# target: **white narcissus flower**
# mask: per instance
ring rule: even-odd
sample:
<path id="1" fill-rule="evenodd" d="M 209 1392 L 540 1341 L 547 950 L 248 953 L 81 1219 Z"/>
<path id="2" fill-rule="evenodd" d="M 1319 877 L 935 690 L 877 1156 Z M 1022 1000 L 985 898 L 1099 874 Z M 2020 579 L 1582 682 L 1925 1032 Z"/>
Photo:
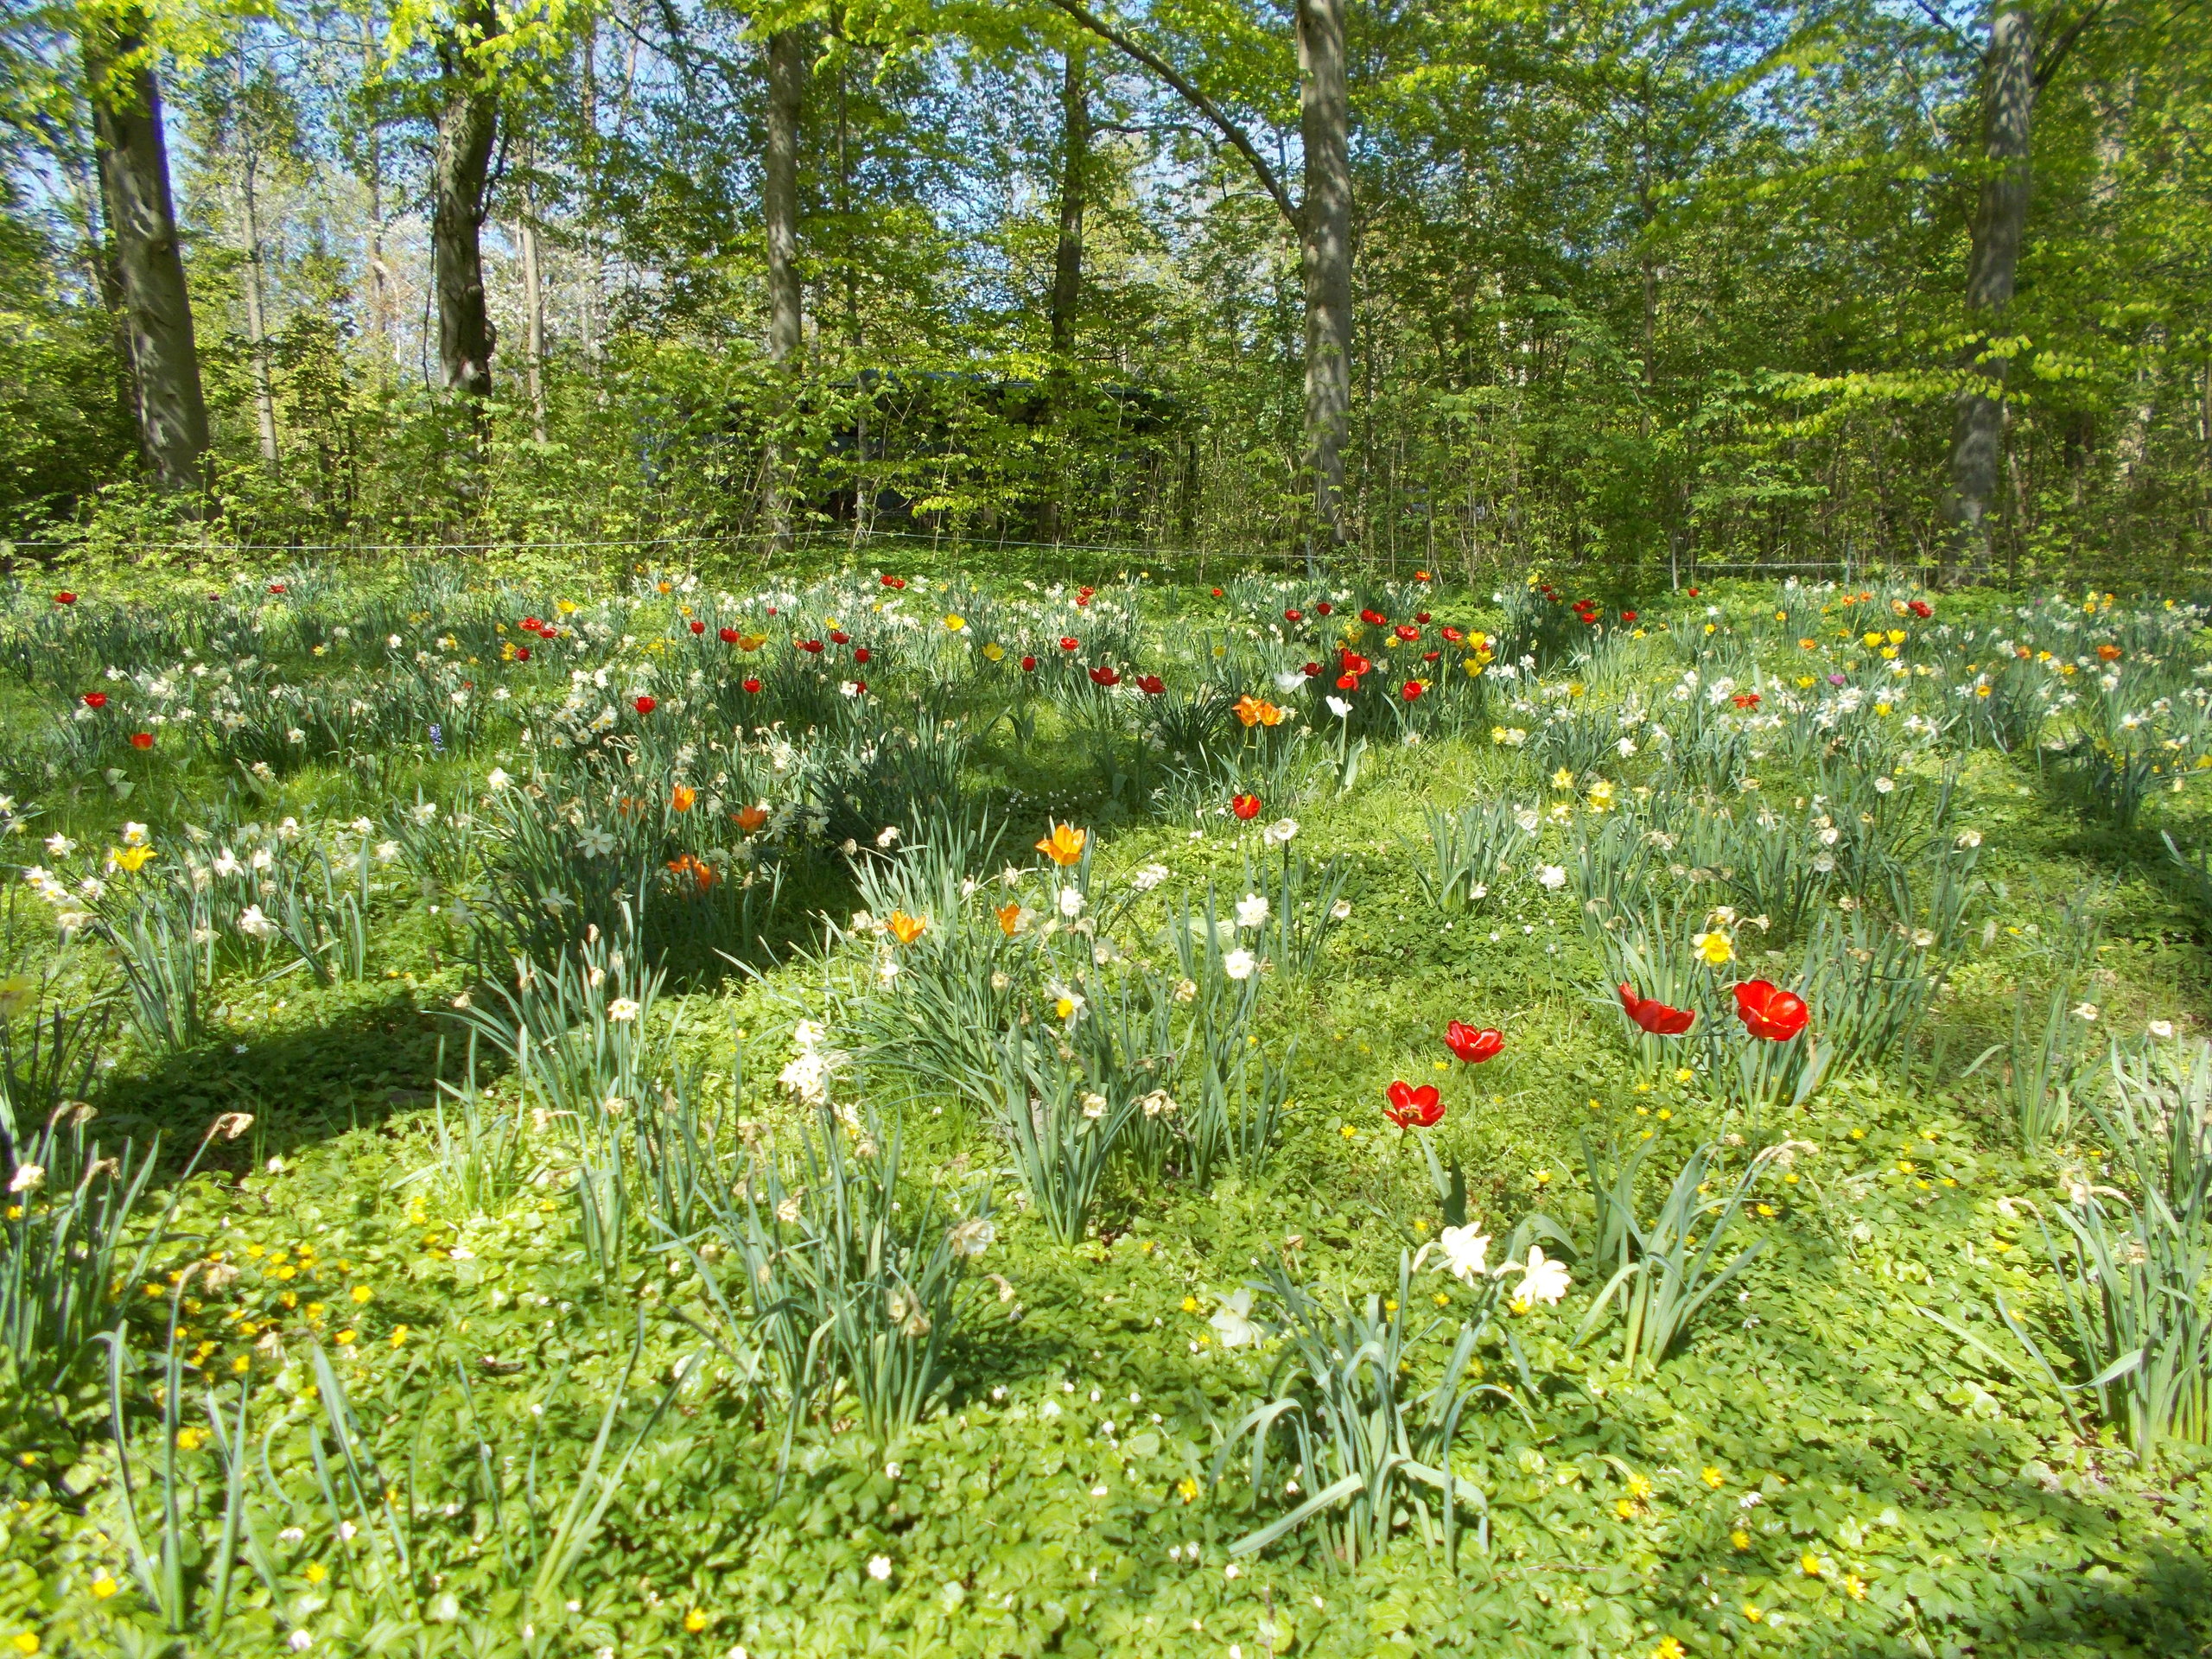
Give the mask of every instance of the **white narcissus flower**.
<path id="1" fill-rule="evenodd" d="M 264 940 L 275 938 L 280 931 L 277 924 L 265 915 L 259 906 L 249 905 L 238 918 L 237 928 L 240 933 L 254 938 Z"/>
<path id="2" fill-rule="evenodd" d="M 1241 982 L 1249 979 L 1256 969 L 1257 961 L 1250 951 L 1239 948 L 1225 953 L 1223 960 L 1224 972 L 1232 980 Z"/>
<path id="3" fill-rule="evenodd" d="M 875 844 L 879 849 L 888 849 L 897 843 L 901 836 L 901 831 L 895 826 L 886 826 L 875 838 Z"/>
<path id="4" fill-rule="evenodd" d="M 1956 845 L 1961 849 L 1971 849 L 1977 848 L 1981 844 L 1982 836 L 1979 830 L 1968 829 L 1961 831 L 1956 838 Z"/>
<path id="5" fill-rule="evenodd" d="M 951 1228 L 947 1236 L 949 1247 L 955 1258 L 969 1258 L 981 1255 L 995 1241 L 995 1224 L 987 1217 L 976 1217 L 964 1220 Z"/>
<path id="6" fill-rule="evenodd" d="M 640 1011 L 640 1005 L 635 1001 L 626 997 L 620 997 L 610 1002 L 607 1008 L 607 1015 L 609 1020 L 616 1022 L 627 1022 L 636 1020 Z"/>
<path id="7" fill-rule="evenodd" d="M 1225 1348 L 1257 1344 L 1265 1335 L 1263 1329 L 1250 1319 L 1251 1291 L 1241 1288 L 1224 1300 L 1208 1322 Z"/>
<path id="8" fill-rule="evenodd" d="M 1348 919 L 1352 912 L 1352 905 L 1349 899 L 1339 898 L 1332 906 L 1329 913 L 1332 918 L 1339 922 Z"/>
<path id="9" fill-rule="evenodd" d="M 1531 1244 L 1525 1264 L 1521 1264 L 1523 1275 L 1519 1290 L 1519 1300 L 1530 1303 L 1540 1301 L 1556 1305 L 1571 1284 L 1570 1275 L 1561 1262 L 1546 1258 L 1539 1248 Z"/>
<path id="10" fill-rule="evenodd" d="M 1140 868 L 1132 877 L 1132 884 L 1139 892 L 1149 892 L 1163 883 L 1169 878 L 1170 871 L 1165 864 L 1154 863 Z"/>
<path id="11" fill-rule="evenodd" d="M 1263 838 L 1268 843 L 1277 845 L 1286 844 L 1297 836 L 1299 827 L 1295 820 L 1285 817 L 1270 824 L 1263 832 Z"/>
<path id="12" fill-rule="evenodd" d="M 1085 900 L 1081 890 L 1071 886 L 1059 888 L 1058 898 L 1058 906 L 1063 917 L 1072 919 L 1079 916 L 1084 907 Z"/>
<path id="13" fill-rule="evenodd" d="M 1266 897 L 1249 893 L 1235 907 L 1236 921 L 1240 927 L 1255 929 L 1264 925 L 1269 912 L 1269 903 Z"/>
<path id="14" fill-rule="evenodd" d="M 1564 886 L 1567 874 L 1564 867 L 1554 865 L 1540 865 L 1535 873 L 1535 879 L 1541 886 L 1550 891 L 1556 891 Z"/>
<path id="15" fill-rule="evenodd" d="M 503 769 L 495 766 L 486 777 L 487 788 L 496 791 L 505 789 L 512 780 L 511 775 Z"/>
<path id="16" fill-rule="evenodd" d="M 36 1190 L 44 1181 L 46 1172 L 43 1166 L 34 1163 L 25 1163 L 19 1166 L 10 1182 L 8 1190 L 10 1194 L 22 1194 Z"/>
<path id="17" fill-rule="evenodd" d="M 1474 1224 L 1444 1229 L 1440 1236 L 1440 1244 L 1444 1258 L 1444 1268 L 1463 1281 L 1470 1282 L 1490 1273 L 1485 1256 L 1491 1236 L 1478 1232 Z"/>
<path id="18" fill-rule="evenodd" d="M 2147 1028 L 2151 1035 L 2162 1039 L 2171 1039 L 2175 1033 L 2175 1027 L 2171 1021 L 2164 1020 L 2155 1020 L 2149 1022 Z"/>

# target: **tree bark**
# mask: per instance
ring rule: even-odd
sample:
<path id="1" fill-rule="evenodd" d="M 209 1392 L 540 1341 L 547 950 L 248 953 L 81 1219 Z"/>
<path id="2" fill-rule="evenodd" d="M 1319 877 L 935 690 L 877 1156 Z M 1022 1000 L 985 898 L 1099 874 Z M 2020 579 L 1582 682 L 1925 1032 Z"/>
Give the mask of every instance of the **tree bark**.
<path id="1" fill-rule="evenodd" d="M 763 193 L 763 212 L 766 262 L 767 355 L 772 365 L 791 367 L 802 341 L 802 288 L 798 260 L 798 149 L 805 74 L 804 37 L 798 29 L 783 29 L 770 35 L 767 50 L 768 91 Z M 788 550 L 791 539 L 791 505 L 785 479 L 783 447 L 772 439 L 766 448 L 766 518 L 772 546 L 777 551 Z"/>
<path id="2" fill-rule="evenodd" d="M 368 296 L 369 327 L 378 346 L 377 359 L 380 372 L 388 372 L 392 365 L 393 297 L 391 273 L 385 256 L 380 121 L 372 109 L 366 116 L 363 159 L 368 201 L 368 217 L 365 256 Z M 378 74 L 379 51 L 372 24 L 365 16 L 362 21 L 362 67 L 365 81 Z"/>
<path id="3" fill-rule="evenodd" d="M 1986 67 L 1983 114 L 1986 163 L 1973 228 L 1964 311 L 1974 334 L 1967 366 L 1974 378 L 1957 396 L 1948 484 L 1941 508 L 1948 530 L 1943 546 L 1943 578 L 1949 581 L 1963 569 L 1986 573 L 1990 561 L 1989 519 L 1998 486 L 2005 416 L 2003 397 L 2009 360 L 1991 345 L 2012 298 L 2030 195 L 2030 139 L 2036 91 L 2036 26 L 2033 13 L 2019 0 L 2005 0 L 1993 16 Z"/>
<path id="4" fill-rule="evenodd" d="M 257 194 L 258 150 L 248 110 L 240 109 L 242 142 L 238 153 L 240 226 L 245 258 L 243 296 L 254 388 L 260 450 L 264 465 L 273 476 L 279 467 L 279 449 L 267 332 Z M 240 93 L 244 94 L 244 58 L 240 58 Z"/>
<path id="5" fill-rule="evenodd" d="M 1298 0 L 1297 29 L 1305 182 L 1300 223 L 1306 308 L 1306 422 L 1308 459 L 1315 494 L 1313 537 L 1332 552 L 1344 542 L 1343 454 L 1348 429 L 1351 338 L 1351 181 L 1349 160 L 1349 111 L 1342 0 Z M 1317 550 L 1309 540 L 1309 562 Z"/>
<path id="6" fill-rule="evenodd" d="M 1062 90 L 1063 147 L 1058 238 L 1048 318 L 1052 362 L 1047 416 L 1052 429 L 1063 428 L 1070 413 L 1071 369 L 1084 280 L 1084 223 L 1086 208 L 1091 126 L 1088 92 L 1086 49 L 1080 39 L 1070 45 L 1065 59 Z M 1038 533 L 1040 541 L 1058 543 L 1062 532 L 1063 485 L 1055 455 L 1047 459 L 1054 469 L 1039 504 Z"/>
<path id="7" fill-rule="evenodd" d="M 767 352 L 772 363 L 785 364 L 801 345 L 802 295 L 798 258 L 798 147 L 805 73 L 803 37 L 798 30 L 786 29 L 771 35 L 768 45 L 768 101 L 763 203 L 766 258 L 768 315 Z"/>
<path id="8" fill-rule="evenodd" d="M 497 336 L 488 315 L 480 246 L 490 164 L 498 124 L 498 93 L 474 50 L 499 29 L 497 14 L 486 0 L 472 0 L 437 45 L 442 97 L 436 128 L 432 236 L 438 315 L 440 377 L 444 390 L 476 401 L 487 397 L 492 389 L 491 363 Z"/>
<path id="9" fill-rule="evenodd" d="M 527 391 L 532 411 L 534 439 L 541 445 L 547 442 L 546 404 L 543 375 L 545 347 L 545 308 L 540 245 L 536 222 L 534 187 L 525 181 L 522 194 L 522 209 L 515 226 L 520 261 L 525 324 L 525 369 Z"/>
<path id="10" fill-rule="evenodd" d="M 158 88 L 143 36 L 134 19 L 113 29 L 89 27 L 81 40 L 97 158 L 120 283 L 143 453 L 159 488 L 174 495 L 197 493 L 203 486 L 208 427 L 191 309 L 178 242 Z"/>

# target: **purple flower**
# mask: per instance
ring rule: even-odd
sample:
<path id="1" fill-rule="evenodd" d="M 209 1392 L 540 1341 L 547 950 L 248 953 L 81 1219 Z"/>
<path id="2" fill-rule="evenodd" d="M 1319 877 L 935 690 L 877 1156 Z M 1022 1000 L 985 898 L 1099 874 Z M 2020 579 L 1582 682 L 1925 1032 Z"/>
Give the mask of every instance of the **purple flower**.
<path id="1" fill-rule="evenodd" d="M 1846 676 L 1840 672 L 1832 672 L 1827 677 L 1828 681 L 1832 685 L 1841 686 L 1846 683 Z"/>

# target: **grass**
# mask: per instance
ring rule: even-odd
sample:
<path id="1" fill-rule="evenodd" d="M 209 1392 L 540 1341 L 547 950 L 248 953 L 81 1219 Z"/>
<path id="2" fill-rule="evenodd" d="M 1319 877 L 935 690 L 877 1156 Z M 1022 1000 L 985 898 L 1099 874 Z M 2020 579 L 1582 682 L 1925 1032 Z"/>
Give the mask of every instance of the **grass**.
<path id="1" fill-rule="evenodd" d="M 861 571 L 775 598 L 645 581 L 271 575 L 211 603 L 194 659 L 128 619 L 175 594 L 86 589 L 74 614 L 20 590 L 0 610 L 15 862 L 49 870 L 58 899 L 17 880 L 6 899 L 10 1134 L 22 1147 L 64 1097 L 97 1107 L 83 1135 L 161 1150 L 117 1258 L 146 1263 L 49 1392 L 10 1391 L 0 1633 L 26 1652 L 617 1654 L 2177 1654 L 2212 1643 L 2202 1411 L 2146 1436 L 2094 1324 L 2151 1169 L 2148 1095 L 2101 1094 L 2115 1042 L 2127 1077 L 2192 1052 L 2207 1013 L 2194 613 L 1947 596 L 1924 620 L 1826 590 L 1651 600 L 1599 643 L 1542 596 L 1339 591 L 1265 580 L 1048 593 L 1009 578 L 887 588 Z M 72 908 L 105 916 L 229 842 L 341 869 L 366 927 L 358 962 L 304 880 L 296 929 L 205 945 L 188 1023 L 125 971 L 128 929 L 54 931 Z M 1365 675 L 1343 723 L 1280 673 L 1325 660 L 1362 606 L 1525 640 L 1548 655 L 1525 683 L 1438 666 Z M 226 670 L 255 743 L 284 742 L 283 686 L 362 685 L 425 651 L 422 664 L 262 777 L 208 719 Z M 2010 698 L 2048 686 L 2041 751 L 1946 724 L 2003 636 L 2094 665 L 2005 683 Z M 1451 1166 L 1479 1231 L 1564 1260 L 1573 1281 L 1557 1302 L 1440 1270 Z M 1808 990 L 1826 1069 L 1745 1035 L 1727 988 L 1753 976 Z M 1643 1039 L 1624 1019 L 1606 967 L 1639 963 L 1700 1011 L 1691 1038 Z M 1928 1010 L 1886 1027 L 1835 986 L 1876 946 Z M 1095 629 L 1169 692 L 1103 695 L 1057 640 Z M 2091 711 L 2095 738 L 2158 785 L 2121 798 L 2058 755 Z M 34 1020 L 92 1008 L 92 1067 L 35 1064 Z M 1392 1080 L 1440 1086 L 1432 1152 L 1382 1116 Z M 470 692 L 480 717 L 434 749 L 418 687 Z M 2169 1204 L 2168 1278 L 2203 1258 L 2196 1201 Z M 1500 1057 L 1465 1066 L 1440 1040 L 1451 1019 L 1503 1031 Z M 1762 807 L 1789 825 L 1787 858 L 1738 859 Z M 1230 712 L 1240 695 L 1312 715 L 1313 738 Z M 1056 821 L 1090 832 L 1066 871 L 1028 849 Z M 145 824 L 149 872 L 105 870 L 127 820 Z M 2071 1110 L 2054 1115 L 2035 1080 L 2065 1054 Z M 2134 677 L 2080 709 L 2056 700 L 2105 671 Z M 718 643 L 728 619 L 776 635 L 754 655 Z M 1860 637 L 1900 625 L 1902 677 Z M 1818 725 L 1832 671 L 1862 704 Z M 1818 871 L 1820 795 L 1843 872 Z M 2076 1220 L 2117 1243 L 2082 1268 Z M 2166 698 L 2148 728 L 2113 710 Z"/>

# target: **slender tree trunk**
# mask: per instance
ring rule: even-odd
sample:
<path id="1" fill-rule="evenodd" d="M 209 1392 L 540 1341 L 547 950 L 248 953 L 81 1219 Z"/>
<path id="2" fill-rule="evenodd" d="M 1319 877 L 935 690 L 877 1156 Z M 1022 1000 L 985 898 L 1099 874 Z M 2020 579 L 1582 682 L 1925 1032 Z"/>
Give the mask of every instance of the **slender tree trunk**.
<path id="1" fill-rule="evenodd" d="M 472 0 L 437 45 L 442 92 L 436 127 L 432 237 L 438 317 L 440 378 L 446 391 L 476 401 L 487 397 L 492 389 L 491 363 L 497 336 L 488 315 L 480 246 L 490 164 L 498 124 L 498 95 L 474 48 L 499 30 L 499 20 L 488 0 Z"/>
<path id="2" fill-rule="evenodd" d="M 1054 434 L 1062 435 L 1071 413 L 1071 370 L 1084 280 L 1084 223 L 1087 205 L 1091 126 L 1087 82 L 1087 48 L 1080 40 L 1070 45 L 1065 60 L 1062 90 L 1063 145 L 1058 240 L 1049 308 L 1050 345 L 1053 360 L 1046 417 Z M 1039 503 L 1038 534 L 1041 541 L 1057 543 L 1062 535 L 1063 484 L 1058 455 L 1048 455 L 1047 463 L 1053 470 Z"/>
<path id="3" fill-rule="evenodd" d="M 2036 27 L 2033 14 L 2020 0 L 2004 0 L 1993 17 L 1984 92 L 1984 145 L 1987 169 L 1981 185 L 1974 223 L 1965 304 L 1967 320 L 1977 336 L 1970 367 L 1975 380 L 1957 396 L 1948 485 L 1942 506 L 1947 527 L 1942 563 L 1947 581 L 1966 568 L 1977 574 L 1987 571 L 1990 555 L 1989 517 L 1997 493 L 2004 423 L 2003 392 L 2009 363 L 1987 343 L 1999 330 L 2013 293 L 2030 195 L 2030 139 L 2035 93 Z"/>
<path id="4" fill-rule="evenodd" d="M 178 243 L 158 88 L 136 19 L 111 29 L 90 26 L 82 42 L 97 156 L 122 292 L 143 452 L 159 488 L 175 494 L 196 493 L 203 486 L 208 427 L 191 309 Z"/>
<path id="5" fill-rule="evenodd" d="M 545 311 L 540 246 L 536 223 L 534 188 L 526 182 L 516 228 L 523 283 L 525 321 L 525 365 L 527 390 L 532 410 L 534 439 L 541 445 L 547 441 L 546 404 L 543 379 L 545 345 Z"/>
<path id="6" fill-rule="evenodd" d="M 1332 551 L 1344 543 L 1344 450 L 1348 429 L 1351 334 L 1351 182 L 1349 161 L 1349 115 L 1343 0 L 1297 0 L 1297 34 L 1305 175 L 1300 229 L 1306 311 L 1305 408 L 1308 461 L 1315 493 L 1314 535 L 1308 543 L 1310 563 L 1319 550 L 1317 541 Z"/>
<path id="7" fill-rule="evenodd" d="M 366 264 L 369 331 L 376 343 L 380 372 L 390 368 L 392 362 L 392 339 L 395 307 L 391 274 L 385 254 L 380 122 L 372 111 L 365 121 L 364 162 L 368 202 Z M 365 80 L 378 73 L 378 49 L 370 20 L 364 18 L 362 30 L 362 70 Z"/>
<path id="8" fill-rule="evenodd" d="M 763 205 L 766 264 L 767 356 L 773 365 L 791 367 L 802 340 L 802 289 L 798 261 L 798 149 L 805 73 L 804 37 L 798 29 L 784 29 L 770 35 L 767 51 L 768 92 Z M 767 456 L 767 516 L 771 537 L 778 551 L 789 548 L 791 535 L 791 512 L 781 445 L 772 442 Z"/>
<path id="9" fill-rule="evenodd" d="M 279 466 L 278 441 L 266 321 L 257 194 L 257 150 L 249 130 L 240 149 L 240 218 L 245 263 L 242 289 L 255 396 L 260 449 L 264 465 L 273 476 Z"/>

